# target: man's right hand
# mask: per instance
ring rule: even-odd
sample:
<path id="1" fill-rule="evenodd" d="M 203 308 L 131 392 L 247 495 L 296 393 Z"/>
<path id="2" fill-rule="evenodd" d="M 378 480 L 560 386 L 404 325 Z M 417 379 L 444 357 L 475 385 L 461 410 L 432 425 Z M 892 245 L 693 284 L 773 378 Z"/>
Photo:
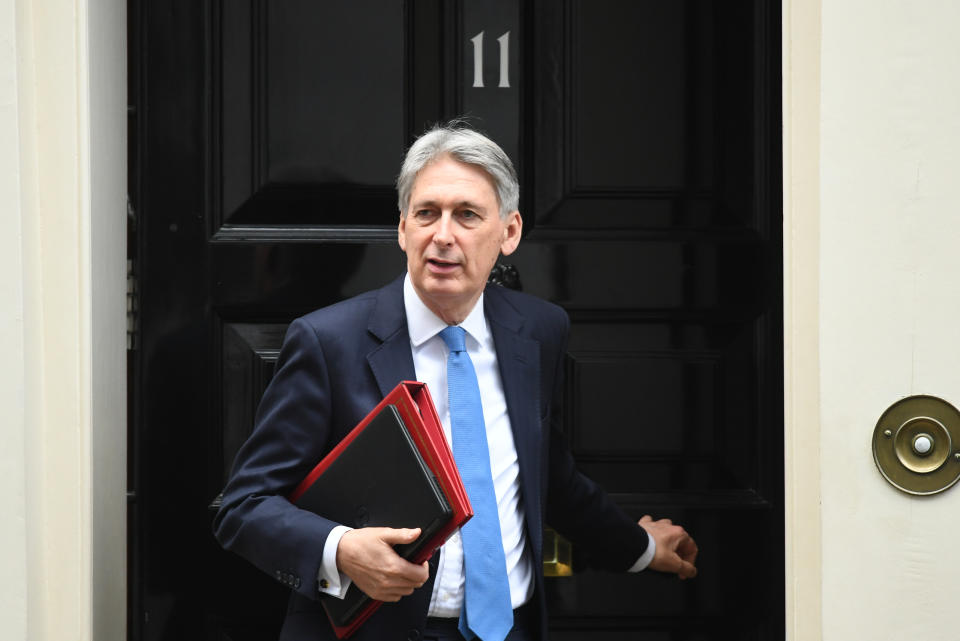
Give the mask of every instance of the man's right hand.
<path id="1" fill-rule="evenodd" d="M 338 569 L 349 577 L 357 587 L 370 597 L 380 601 L 395 602 L 422 586 L 428 580 L 428 564 L 416 565 L 402 558 L 393 550 L 393 545 L 411 543 L 420 535 L 420 529 L 397 529 L 382 527 L 371 527 L 350 530 L 344 533 L 337 548 L 336 559 Z"/>

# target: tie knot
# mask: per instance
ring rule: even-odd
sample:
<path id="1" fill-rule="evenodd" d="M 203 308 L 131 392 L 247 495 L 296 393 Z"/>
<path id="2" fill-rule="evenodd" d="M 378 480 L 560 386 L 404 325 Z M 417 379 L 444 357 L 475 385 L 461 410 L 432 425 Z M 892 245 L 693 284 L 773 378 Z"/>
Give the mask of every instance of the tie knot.
<path id="1" fill-rule="evenodd" d="M 439 333 L 441 337 L 449 348 L 451 352 L 461 352 L 465 351 L 465 331 L 462 327 L 456 326 L 448 326 Z"/>

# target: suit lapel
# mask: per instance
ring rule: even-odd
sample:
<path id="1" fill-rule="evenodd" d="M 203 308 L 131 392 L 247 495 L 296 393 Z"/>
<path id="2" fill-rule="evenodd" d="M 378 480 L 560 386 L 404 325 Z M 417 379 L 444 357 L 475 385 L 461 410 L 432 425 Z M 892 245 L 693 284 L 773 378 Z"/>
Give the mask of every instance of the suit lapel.
<path id="1" fill-rule="evenodd" d="M 508 303 L 496 286 L 489 286 L 484 297 L 486 317 L 489 321 L 495 344 L 497 359 L 518 457 L 528 531 L 533 538 L 531 542 L 538 556 L 541 548 L 540 533 L 540 449 L 541 437 L 540 414 L 540 342 L 519 334 L 524 322 L 524 317 Z"/>
<path id="2" fill-rule="evenodd" d="M 412 355 L 403 300 L 402 276 L 379 291 L 367 329 L 376 337 L 383 342 L 367 354 L 367 359 L 380 390 L 381 396 L 385 396 L 402 380 L 414 380 L 416 375 Z"/>

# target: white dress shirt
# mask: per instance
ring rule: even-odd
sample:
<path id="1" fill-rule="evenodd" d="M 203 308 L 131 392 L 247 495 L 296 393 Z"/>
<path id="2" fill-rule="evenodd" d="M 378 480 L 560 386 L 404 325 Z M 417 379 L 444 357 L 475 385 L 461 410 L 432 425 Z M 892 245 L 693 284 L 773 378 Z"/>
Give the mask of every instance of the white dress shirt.
<path id="1" fill-rule="evenodd" d="M 466 331 L 465 342 L 468 355 L 473 363 L 482 397 L 483 416 L 488 438 L 490 460 L 510 587 L 512 607 L 516 609 L 528 601 L 534 588 L 532 555 L 526 543 L 523 506 L 519 481 L 519 467 L 492 335 L 483 311 L 483 294 L 460 326 Z M 416 378 L 428 386 L 442 424 L 445 436 L 452 447 L 449 405 L 447 394 L 446 365 L 449 350 L 438 333 L 448 325 L 423 304 L 407 274 L 404 281 L 404 301 Z M 432 617 L 457 617 L 460 613 L 465 578 L 462 541 L 458 530 L 442 547 L 428 613 Z M 342 598 L 350 584 L 350 578 L 336 570 L 336 549 L 341 537 L 349 528 L 337 525 L 326 539 L 319 579 L 320 591 Z M 654 542 L 650 537 L 647 550 L 629 571 L 635 572 L 646 568 L 654 554 Z"/>
<path id="2" fill-rule="evenodd" d="M 483 312 L 483 294 L 461 326 L 466 332 L 465 345 L 475 370 L 479 387 L 482 391 L 482 406 L 490 457 L 491 469 L 510 586 L 512 607 L 517 608 L 528 600 L 533 591 L 532 556 L 527 545 L 519 478 L 519 465 L 491 333 Z M 404 299 L 414 364 L 418 380 L 425 382 L 430 390 L 448 442 L 453 445 L 447 389 L 446 365 L 449 350 L 438 333 L 448 325 L 428 309 L 416 294 L 408 274 L 404 284 Z M 440 617 L 459 617 L 462 604 L 464 577 L 462 540 L 458 531 L 441 548 L 437 573 L 428 615 Z"/>

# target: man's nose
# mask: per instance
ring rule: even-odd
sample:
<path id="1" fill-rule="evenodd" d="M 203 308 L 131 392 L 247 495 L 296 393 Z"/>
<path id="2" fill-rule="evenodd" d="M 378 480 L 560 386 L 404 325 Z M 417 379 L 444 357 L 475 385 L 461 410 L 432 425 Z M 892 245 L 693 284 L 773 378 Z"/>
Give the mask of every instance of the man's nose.
<path id="1" fill-rule="evenodd" d="M 453 243 L 453 223 L 452 214 L 448 212 L 443 212 L 438 220 L 433 239 L 436 244 L 441 245 L 449 245 Z"/>

